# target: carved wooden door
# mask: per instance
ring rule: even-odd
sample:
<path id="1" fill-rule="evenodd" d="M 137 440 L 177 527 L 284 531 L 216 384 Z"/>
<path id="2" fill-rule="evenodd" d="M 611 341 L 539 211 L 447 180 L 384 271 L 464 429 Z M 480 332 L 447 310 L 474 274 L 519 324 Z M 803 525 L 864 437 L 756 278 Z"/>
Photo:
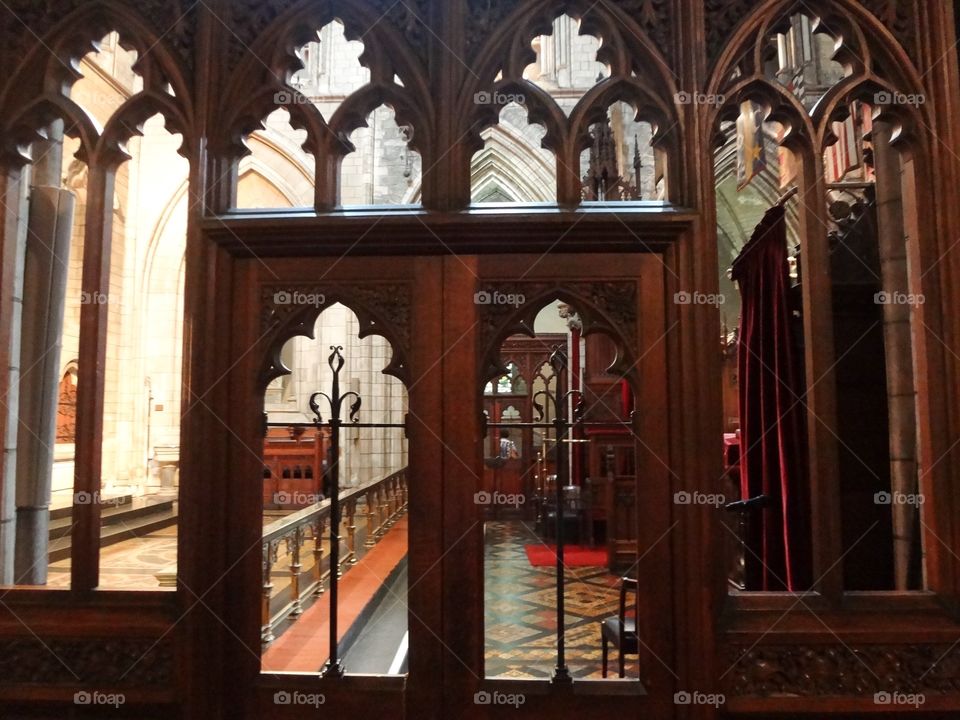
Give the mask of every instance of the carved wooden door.
<path id="1" fill-rule="evenodd" d="M 655 255 L 531 255 L 452 257 L 445 260 L 443 454 L 445 486 L 443 510 L 447 544 L 443 564 L 444 616 L 453 619 L 445 626 L 444 717 L 494 718 L 508 711 L 520 717 L 672 717 L 675 687 L 671 591 L 671 500 L 668 441 L 663 263 Z M 580 499 L 553 503 L 562 508 L 560 533 L 553 533 L 550 520 L 504 523 L 487 505 L 519 500 L 482 493 L 483 447 L 490 445 L 489 435 L 509 428 L 509 424 L 488 422 L 482 411 L 484 385 L 503 374 L 519 335 L 556 339 L 573 337 L 561 351 L 572 368 L 558 373 L 570 379 L 555 391 L 568 396 L 557 411 L 581 420 L 557 440 L 558 472 Z M 630 443 L 636 470 L 629 480 L 631 525 L 636 531 L 631 560 L 614 571 L 639 580 L 639 657 L 630 657 L 628 678 L 612 685 L 598 676 L 601 636 L 597 610 L 616 596 L 618 575 L 608 569 L 566 567 L 566 572 L 528 576 L 522 549 L 513 556 L 522 560 L 498 566 L 496 558 L 530 544 L 558 542 L 566 531 L 568 543 L 606 547 L 582 527 L 592 520 L 584 484 L 610 482 L 608 477 L 590 477 L 588 445 L 615 425 L 619 444 Z M 611 367 L 601 369 L 629 384 L 636 412 L 624 415 L 619 395 L 592 394 L 583 378 L 585 338 L 599 334 L 610 338 L 618 350 Z M 536 406 L 552 403 L 549 392 L 531 396 L 532 416 L 517 418 L 516 427 L 544 424 Z M 605 597 L 579 575 L 588 572 L 598 584 L 608 581 Z M 610 649 L 610 676 L 618 675 L 616 649 Z M 497 543 L 512 532 L 513 549 Z M 617 478 L 619 494 L 623 495 L 624 478 Z M 558 632 L 558 614 L 563 617 L 564 632 Z"/>
<path id="2" fill-rule="evenodd" d="M 233 447 L 229 476 L 251 480 L 232 484 L 226 500 L 232 561 L 229 591 L 240 609 L 228 622 L 240 645 L 227 659 L 227 672 L 247 679 L 234 699 L 237 717 L 310 717 L 322 699 L 325 712 L 376 718 L 499 717 L 501 701 L 515 701 L 519 717 L 540 717 L 575 709 L 578 717 L 587 718 L 643 711 L 656 718 L 673 714 L 674 668 L 671 597 L 669 456 L 667 446 L 663 267 L 655 255 L 625 256 L 466 256 L 442 258 L 346 258 L 239 261 L 232 277 L 236 303 L 246 321 L 234 332 L 231 375 Z M 264 388 L 283 371 L 280 348 L 292 337 L 310 335 L 324 309 L 339 303 L 356 313 L 362 335 L 378 334 L 389 340 L 393 355 L 385 371 L 403 380 L 408 394 L 408 590 L 404 598 L 410 651 L 403 675 L 356 675 L 347 661 L 344 675 L 323 672 L 323 663 L 282 672 L 261 669 L 263 555 L 260 551 L 263 522 L 262 459 L 249 451 L 263 441 Z M 604 334 L 618 349 L 610 374 L 628 381 L 636 413 L 615 419 L 633 439 L 636 542 L 632 561 L 616 572 L 638 580 L 639 657 L 628 657 L 628 678 L 616 684 L 593 678 L 601 641 L 599 621 L 584 622 L 596 600 L 571 567 L 561 575 L 568 580 L 559 596 L 552 581 L 540 593 L 542 675 L 519 681 L 498 675 L 499 654 L 487 644 L 487 632 L 497 610 L 486 595 L 484 473 L 483 387 L 505 361 L 498 352 L 505 339 L 534 330 L 538 313 L 568 306 L 581 335 Z M 584 397 L 587 414 L 599 427 L 622 409 L 610 398 Z M 581 484 L 591 473 L 587 445 L 596 439 L 575 433 L 569 437 L 581 460 L 571 463 Z M 562 634 L 551 621 L 562 598 L 567 608 Z M 609 598 L 618 576 L 600 567 Z M 565 664 L 555 659 L 559 641 L 569 649 Z M 618 675 L 616 649 L 611 652 L 610 675 Z M 534 395 L 524 407 L 535 408 L 543 399 Z M 530 525 L 522 512 L 505 516 Z M 319 634 L 303 643 L 323 642 Z"/>
<path id="3" fill-rule="evenodd" d="M 225 497 L 231 563 L 228 590 L 237 613 L 225 620 L 236 646 L 226 656 L 226 673 L 243 680 L 227 700 L 229 717 L 264 718 L 313 717 L 318 710 L 332 717 L 401 718 L 411 702 L 440 710 L 437 672 L 442 663 L 440 599 L 443 529 L 438 522 L 444 485 L 438 458 L 442 455 L 441 388 L 442 272 L 439 258 L 303 258 L 294 260 L 238 260 L 233 277 L 235 317 L 245 319 L 234 329 L 231 378 L 232 412 L 225 421 L 231 429 L 230 477 L 234 478 Z M 407 398 L 400 421 L 405 437 L 407 464 L 402 478 L 355 497 L 344 471 L 339 471 L 341 508 L 307 519 L 324 501 L 283 514 L 277 522 L 265 515 L 262 449 L 265 426 L 282 434 L 284 413 L 265 413 L 265 390 L 292 368 L 282 349 L 295 337 L 309 344 L 296 346 L 300 356 L 308 346 L 317 374 L 304 374 L 290 430 L 309 428 L 314 401 L 323 415 L 317 424 L 328 429 L 332 419 L 320 393 L 347 395 L 342 407 L 341 449 L 362 444 L 381 397 L 365 398 L 355 408 L 357 382 L 351 369 L 350 336 L 385 338 L 389 352 L 364 358 L 368 371 L 398 378 Z M 407 632 L 388 671 L 363 671 L 363 659 L 351 650 L 365 640 L 350 634 L 375 604 L 400 607 L 383 625 L 406 623 Z M 405 525 L 405 556 L 388 574 L 378 563 L 364 563 L 399 525 Z M 295 611 L 278 617 L 272 597 L 279 589 L 295 598 Z M 324 323 L 323 315 L 346 311 L 356 319 L 344 327 Z M 332 387 L 321 366 L 333 362 L 340 393 Z M 318 581 L 302 568 L 311 561 L 311 538 Z M 390 580 L 401 570 L 409 578 L 404 588 Z M 332 619 L 331 597 L 336 594 L 339 634 Z M 361 592 L 365 582 L 380 588 L 368 597 Z M 330 654 L 331 636 L 338 638 L 337 653 Z M 323 466 L 325 471 L 337 466 L 342 455 Z M 288 563 L 293 574 L 285 578 Z"/>

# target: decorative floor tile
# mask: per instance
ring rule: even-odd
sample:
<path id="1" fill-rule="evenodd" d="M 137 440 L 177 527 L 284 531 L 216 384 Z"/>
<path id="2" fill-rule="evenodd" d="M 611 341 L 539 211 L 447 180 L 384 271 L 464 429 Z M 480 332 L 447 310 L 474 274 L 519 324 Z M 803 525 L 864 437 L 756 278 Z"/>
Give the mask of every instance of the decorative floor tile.
<path id="1" fill-rule="evenodd" d="M 530 524 L 517 521 L 496 521 L 487 523 L 485 535 L 485 609 L 486 631 L 485 676 L 521 679 L 542 679 L 550 677 L 556 661 L 556 606 L 555 569 L 551 567 L 531 567 L 523 546 L 541 541 Z M 565 599 L 566 657 L 571 673 L 576 677 L 601 678 L 601 651 L 599 622 L 618 613 L 620 576 L 609 573 L 606 567 L 578 567 L 567 569 Z M 638 672 L 635 658 L 627 658 L 627 676 L 636 677 Z M 611 651 L 611 675 L 616 675 L 616 655 Z"/>

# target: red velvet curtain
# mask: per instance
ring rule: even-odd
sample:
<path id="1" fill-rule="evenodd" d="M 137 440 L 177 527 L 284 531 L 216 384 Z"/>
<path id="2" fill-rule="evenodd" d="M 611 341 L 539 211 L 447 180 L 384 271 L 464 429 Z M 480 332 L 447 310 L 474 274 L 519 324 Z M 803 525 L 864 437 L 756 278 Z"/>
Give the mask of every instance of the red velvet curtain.
<path id="1" fill-rule="evenodd" d="M 747 520 L 746 585 L 751 590 L 804 590 L 811 585 L 810 536 L 810 512 L 802 360 L 792 342 L 785 210 L 778 205 L 767 212 L 733 266 L 733 279 L 738 283 L 742 302 L 738 350 L 742 500 L 767 495 L 771 503 Z"/>

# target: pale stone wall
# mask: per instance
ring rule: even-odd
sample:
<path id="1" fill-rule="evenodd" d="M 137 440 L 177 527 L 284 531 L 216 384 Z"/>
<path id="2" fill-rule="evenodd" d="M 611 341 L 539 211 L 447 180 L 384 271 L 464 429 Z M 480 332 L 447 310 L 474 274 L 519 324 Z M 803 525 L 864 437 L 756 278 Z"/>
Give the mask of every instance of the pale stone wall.
<path id="1" fill-rule="evenodd" d="M 109 286 L 94 295 L 81 294 L 86 177 L 85 167 L 72 158 L 77 144 L 68 140 L 65 156 L 64 182 L 77 196 L 60 363 L 62 375 L 77 359 L 79 347 L 79 320 L 82 303 L 109 303 L 101 487 L 106 492 L 141 494 L 155 489 L 162 483 L 155 458 L 159 447 L 176 462 L 179 443 L 183 265 L 187 210 L 187 161 L 176 153 L 182 138 L 168 134 L 159 116 L 145 122 L 142 138 L 133 138 L 127 147 L 132 159 L 118 169 L 115 193 Z M 130 56 L 105 42 L 107 57 L 90 56 L 81 63 L 83 78 L 74 85 L 72 97 L 103 124 L 139 83 L 129 68 Z M 57 445 L 53 479 L 53 503 L 57 505 L 68 503 L 73 484 L 73 444 L 63 443 Z M 122 81 L 102 73 L 116 71 Z"/>
<path id="2" fill-rule="evenodd" d="M 302 421 L 313 417 L 308 403 L 313 393 L 320 391 L 330 394 L 333 375 L 328 363 L 331 345 L 342 346 L 345 363 L 340 375 L 341 392 L 355 391 L 363 398 L 358 420 L 364 423 L 402 423 L 407 409 L 406 390 L 398 379 L 381 373 L 392 357 L 392 349 L 385 338 L 375 335 L 359 340 L 360 327 L 356 314 L 339 304 L 326 309 L 317 320 L 314 339 L 299 337 L 292 339 L 285 348 L 284 361 L 293 364 L 289 379 L 276 386 L 287 388 L 282 397 L 271 396 L 276 402 L 266 405 L 271 422 Z M 402 429 L 380 428 L 347 428 L 342 431 L 340 480 L 343 487 L 355 486 L 379 479 L 403 467 L 407 462 L 406 445 Z M 321 399 L 321 413 L 324 420 L 329 419 L 330 410 L 326 401 Z M 350 400 L 344 408 L 341 418 L 348 422 Z"/>

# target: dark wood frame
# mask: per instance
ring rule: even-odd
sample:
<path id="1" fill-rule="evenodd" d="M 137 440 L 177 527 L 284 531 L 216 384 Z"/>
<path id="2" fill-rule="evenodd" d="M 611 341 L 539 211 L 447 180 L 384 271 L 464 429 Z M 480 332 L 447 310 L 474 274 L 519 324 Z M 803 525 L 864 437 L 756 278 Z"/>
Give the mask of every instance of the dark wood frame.
<path id="1" fill-rule="evenodd" d="M 202 397 L 183 418 L 178 593 L 97 592 L 98 524 L 95 510 L 81 517 L 74 536 L 77 557 L 71 591 L 5 590 L 0 615 L 0 642 L 26 638 L 25 624 L 47 642 L 62 639 L 102 646 L 109 637 L 134 650 L 173 646 L 177 663 L 158 657 L 155 678 L 128 687 L 128 697 L 146 709 L 175 702 L 189 718 L 236 717 L 287 679 L 267 678 L 258 686 L 236 682 L 254 677 L 256 661 L 247 651 L 259 643 L 244 630 L 258 623 L 255 563 L 244 554 L 256 525 L 260 472 L 226 474 L 236 444 L 224 424 L 241 437 L 256 437 L 262 421 L 248 380 L 259 372 L 250 327 L 223 319 L 256 317 L 259 300 L 251 294 L 257 257 L 406 256 L 437 271 L 423 273 L 425 292 L 442 298 L 448 313 L 472 316 L 470 298 L 446 294 L 449 287 L 470 287 L 477 261 L 440 255 L 525 252 L 649 252 L 663 258 L 667 299 L 680 290 L 716 291 L 712 142 L 717 113 L 696 103 L 678 108 L 671 147 L 671 199 L 692 209 L 573 207 L 575 191 L 569 172 L 560 179 L 561 207 L 468 211 L 471 138 L 463 136 L 464 100 L 506 54 L 512 35 L 499 28 L 524 26 L 544 13 L 545 2 L 491 3 L 490 16 L 478 17 L 465 0 L 412 2 L 424 15 L 419 36 L 391 15 L 376 36 L 406 75 L 419 58 L 430 71 L 408 83 L 423 101 L 419 111 L 407 101 L 430 171 L 424 179 L 422 210 L 329 212 L 334 196 L 336 163 L 321 167 L 316 213 L 229 213 L 236 186 L 237 140 L 263 113 L 263 104 L 238 100 L 271 96 L 277 81 L 272 75 L 308 13 L 305 3 L 288 3 L 266 19 L 234 15 L 231 0 L 211 0 L 180 18 L 172 3 L 74 2 L 60 15 L 31 18 L 32 44 L 23 50 L 23 25 L 5 15 L 3 65 L 11 69 L 0 95 L 3 147 L 0 195 L 6 209 L 19 207 L 23 161 L 18 146 L 53 115 L 73 112 L 57 100 L 46 72 L 74 56 L 77 37 L 94 38 L 106 17 L 147 48 L 176 91 L 177 102 L 158 95 L 125 110 L 124 122 L 160 110 L 184 137 L 184 153 L 191 161 L 187 255 L 184 398 Z M 941 459 L 929 469 L 930 522 L 941 542 L 928 545 L 929 593 L 845 594 L 835 569 L 803 603 L 785 595 L 726 595 L 724 564 L 703 551 L 723 536 L 717 517 L 704 507 L 678 517 L 670 577 L 676 670 L 690 689 L 726 689 L 733 714 L 876 712 L 870 696 L 811 689 L 792 676 L 797 697 L 773 697 L 750 670 L 776 663 L 805 647 L 815 663 L 836 650 L 857 668 L 847 651 L 877 649 L 908 661 L 916 646 L 948 649 L 957 638 L 960 563 L 950 549 L 960 546 L 960 488 L 956 487 L 957 450 L 950 444 L 960 431 L 960 359 L 954 346 L 960 334 L 960 255 L 949 250 L 960 231 L 960 207 L 952 199 L 960 162 L 935 144 L 960 147 L 960 120 L 953 2 L 899 2 L 910 20 L 887 27 L 860 2 L 832 1 L 866 28 L 870 48 L 882 45 L 890 67 L 904 70 L 901 91 L 923 89 L 929 102 L 903 139 L 916 162 L 917 186 L 926 188 L 917 211 L 919 258 L 930 270 L 921 284 L 928 301 L 920 382 L 924 457 Z M 462 608 L 458 579 L 476 587 L 475 569 L 443 555 L 452 529 L 470 526 L 472 505 L 444 501 L 439 524 L 416 499 L 418 492 L 450 498 L 450 489 L 427 461 L 450 454 L 427 436 L 419 443 L 423 473 L 411 493 L 411 542 L 424 550 L 416 559 L 427 578 L 409 600 L 444 630 L 436 636 L 421 628 L 410 674 L 453 673 L 430 683 L 347 679 L 336 696 L 356 711 L 397 696 L 416 717 L 440 717 L 470 694 L 454 663 L 444 663 L 444 642 L 476 663 L 478 636 L 455 627 L 443 608 Z M 671 489 L 718 488 L 721 476 L 719 356 L 701 351 L 703 338 L 716 336 L 717 316 L 710 308 L 665 304 L 667 397 L 664 429 L 670 442 Z M 628 50 L 651 59 L 668 94 L 677 88 L 718 90 L 763 19 L 784 11 L 790 0 L 706 4 L 697 0 L 655 1 L 660 25 L 649 26 L 616 11 L 635 39 Z M 455 448 L 471 448 L 477 418 L 438 390 L 477 373 L 477 356 L 458 344 L 457 329 L 432 315 L 418 318 L 425 348 L 449 346 L 441 375 L 425 390 L 421 417 Z M 109 255 L 109 191 L 124 132 L 117 121 L 102 134 L 80 121 L 90 167 L 83 288 L 98 291 Z M 87 305 L 83 311 L 77 446 L 77 490 L 97 489 L 102 408 L 103 306 Z M 820 379 L 811 402 L 824 423 L 811 427 L 817 481 L 828 490 L 835 474 L 829 342 L 812 344 L 809 373 Z M 37 683 L 4 683 L 0 695 L 13 704 L 68 707 L 78 683 L 62 682 L 55 667 Z M 816 508 L 816 553 L 825 571 L 839 544 L 837 507 L 828 500 Z M 0 288 L 10 288 L 18 227 L 15 212 L 3 213 Z M 10 293 L 0 298 L 0 366 L 10 366 Z M 749 661 L 741 682 L 719 677 L 731 659 L 756 646 L 769 654 Z M 959 684 L 950 678 L 947 691 L 930 696 L 928 711 L 960 710 Z M 374 259 L 357 262 L 365 278 L 390 277 L 397 264 Z M 831 338 L 828 306 L 809 318 L 808 337 Z M 344 10 L 350 22 L 380 17 L 375 3 L 354 1 Z M 536 708 L 545 715 L 566 707 L 562 694 L 546 694 Z M 631 706 L 632 700 L 593 700 L 594 716 Z M 818 157 L 807 154 L 805 186 L 822 184 Z M 814 245 L 804 257 L 811 271 L 824 266 L 824 246 Z M 687 707 L 676 712 L 686 718 L 715 718 L 713 707 Z M 14 660 L 47 657 L 44 647 L 17 647 Z M 573 157 L 575 142 L 568 136 L 553 140 L 559 153 Z M 825 280 L 806 272 L 810 295 L 824 292 Z M 807 208 L 802 223 L 816 227 L 821 210 Z M 370 93 L 370 103 L 390 99 L 381 89 Z M 235 63 L 238 41 L 250 51 Z M 7 392 L 8 374 L 0 374 L 0 393 Z"/>

